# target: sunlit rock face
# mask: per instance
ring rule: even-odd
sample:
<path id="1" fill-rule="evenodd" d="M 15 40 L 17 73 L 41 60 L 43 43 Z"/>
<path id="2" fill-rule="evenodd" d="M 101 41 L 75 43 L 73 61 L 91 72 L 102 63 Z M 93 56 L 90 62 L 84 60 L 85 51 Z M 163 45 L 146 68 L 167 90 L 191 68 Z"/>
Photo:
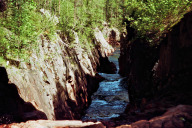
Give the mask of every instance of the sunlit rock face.
<path id="1" fill-rule="evenodd" d="M 6 69 L 4 67 L 0 67 L 0 125 L 14 122 L 26 121 L 27 120 L 34 119 L 32 120 L 39 119 L 47 119 L 46 115 L 42 112 L 36 109 L 31 103 L 27 102 L 24 101 L 19 95 L 17 87 L 15 84 L 11 84 L 7 82 L 9 81 Z"/>
<path id="2" fill-rule="evenodd" d="M 100 54 L 103 56 L 101 57 L 105 57 L 105 55 L 110 55 L 113 51 L 114 53 L 114 50 L 112 46 L 108 44 L 108 43 L 105 39 L 102 32 L 97 28 L 96 27 L 95 31 L 94 35 L 95 34 L 96 41 L 101 44 L 102 44 L 103 47 L 100 47 L 100 50 L 105 52 Z"/>
<path id="3" fill-rule="evenodd" d="M 46 113 L 47 117 L 50 119 L 70 119 L 79 118 L 82 113 L 84 108 L 88 106 L 89 98 L 90 94 L 96 90 L 99 82 L 95 76 L 96 68 L 99 63 L 99 59 L 100 57 L 97 49 L 86 51 L 80 47 L 77 35 L 76 37 L 75 48 L 69 48 L 67 44 L 61 40 L 61 38 L 56 34 L 56 39 L 53 43 L 42 36 L 39 42 L 38 52 L 34 51 L 30 59 L 30 63 L 20 63 L 20 68 L 12 67 L 7 69 L 9 74 L 10 82 L 16 84 L 19 90 L 21 96 L 25 101 L 29 101 L 35 106 L 39 109 Z M 108 48 L 102 46 L 102 42 L 98 45 L 103 48 L 100 52 L 104 55 L 106 55 L 106 49 Z"/>
<path id="4" fill-rule="evenodd" d="M 4 127 L 15 128 L 22 128 L 20 127 L 25 128 L 107 128 L 100 122 L 89 122 L 75 121 L 77 120 L 71 121 L 67 120 L 57 121 L 44 120 L 40 120 L 36 121 L 29 121 L 25 123 L 16 124 L 2 125 L 0 127 L 6 128 Z"/>
<path id="5" fill-rule="evenodd" d="M 56 32 L 54 40 L 55 41 L 51 41 L 42 35 L 39 38 L 38 47 L 34 49 L 32 54 L 29 58 L 29 63 L 23 62 L 18 63 L 17 67 L 13 66 L 9 66 L 7 70 L 10 82 L 16 85 L 19 93 L 23 100 L 27 102 L 31 102 L 37 109 L 45 113 L 48 119 L 79 119 L 84 110 L 88 105 L 90 101 L 90 95 L 98 88 L 98 84 L 102 77 L 96 74 L 96 70 L 100 63 L 100 58 L 105 57 L 112 52 L 113 52 L 113 48 L 105 41 L 101 32 L 97 29 L 95 37 L 95 42 L 89 42 L 91 43 L 95 43 L 95 48 L 85 49 L 81 47 L 79 39 L 77 33 L 74 32 L 75 41 L 73 47 L 68 45 L 73 42 L 63 41 Z M 41 10 L 43 14 L 50 16 L 47 11 Z M 52 17 L 56 24 L 57 22 L 56 17 Z"/>

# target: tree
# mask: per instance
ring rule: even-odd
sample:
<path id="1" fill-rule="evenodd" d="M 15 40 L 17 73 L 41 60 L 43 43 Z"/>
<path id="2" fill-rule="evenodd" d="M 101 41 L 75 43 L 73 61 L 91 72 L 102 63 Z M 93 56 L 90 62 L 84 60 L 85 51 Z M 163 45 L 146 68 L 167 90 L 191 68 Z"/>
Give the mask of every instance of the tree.
<path id="1" fill-rule="evenodd" d="M 4 12 L 7 8 L 6 2 L 4 0 L 0 0 L 0 12 Z"/>

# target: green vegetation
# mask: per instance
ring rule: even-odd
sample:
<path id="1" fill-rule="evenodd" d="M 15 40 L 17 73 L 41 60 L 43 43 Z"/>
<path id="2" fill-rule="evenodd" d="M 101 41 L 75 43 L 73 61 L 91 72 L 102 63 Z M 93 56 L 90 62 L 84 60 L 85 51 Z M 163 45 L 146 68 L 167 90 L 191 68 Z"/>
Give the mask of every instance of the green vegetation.
<path id="1" fill-rule="evenodd" d="M 125 5 L 127 8 L 125 10 L 125 17 L 129 19 L 132 23 L 131 26 L 135 28 L 137 30 L 137 34 L 142 36 L 146 34 L 152 33 L 156 33 L 161 32 L 170 27 L 172 27 L 173 24 L 181 18 L 182 18 L 183 14 L 190 10 L 191 10 L 192 5 L 192 1 L 188 0 L 131 0 L 127 0 L 125 4 Z"/>
<path id="2" fill-rule="evenodd" d="M 15 1 L 8 3 L 8 8 L 6 12 L 3 12 L 1 20 L 0 35 L 0 48 L 1 46 L 0 52 L 1 56 L 3 56 L 7 58 L 18 58 L 16 59 L 23 58 L 27 58 L 31 51 L 32 53 L 31 49 L 36 48 L 37 38 L 40 34 L 47 34 L 47 33 L 51 35 L 53 33 L 54 29 L 56 29 L 53 23 L 49 21 L 50 20 L 39 13 L 41 12 L 37 12 L 36 5 L 34 2 L 30 1 L 26 2 L 21 0 L 17 2 Z"/>
<path id="3" fill-rule="evenodd" d="M 74 40 L 74 32 L 77 32 L 82 46 L 87 49 L 93 45 L 91 43 L 93 38 L 93 30 L 96 26 L 102 29 L 102 24 L 104 21 L 108 22 L 110 26 L 116 26 L 120 31 L 123 26 L 123 20 L 127 19 L 132 22 L 130 25 L 136 29 L 138 35 L 142 36 L 146 36 L 147 33 L 156 33 L 164 31 L 167 28 L 172 26 L 176 21 L 180 19 L 185 12 L 191 10 L 191 6 L 192 2 L 188 0 L 11 0 L 6 2 L 7 10 L 3 12 L 0 12 L 0 56 L 4 58 L 21 59 L 26 59 L 31 54 L 32 50 L 36 48 L 38 43 L 38 36 L 43 35 L 49 39 L 54 41 L 55 34 L 58 30 L 61 37 L 65 40 L 67 39 L 71 44 Z M 46 12 L 46 15 L 41 14 Z M 44 12 L 41 10 L 44 9 Z"/>

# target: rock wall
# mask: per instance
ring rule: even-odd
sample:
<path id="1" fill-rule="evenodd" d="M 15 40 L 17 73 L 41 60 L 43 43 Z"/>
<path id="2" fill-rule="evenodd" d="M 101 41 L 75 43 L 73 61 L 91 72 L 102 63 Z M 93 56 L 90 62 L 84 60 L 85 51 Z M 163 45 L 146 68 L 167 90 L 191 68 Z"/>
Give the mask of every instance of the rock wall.
<path id="1" fill-rule="evenodd" d="M 152 81 L 153 71 L 152 71 L 154 64 L 157 60 L 158 52 L 158 47 L 154 46 L 149 46 L 145 39 L 137 39 L 132 42 L 133 41 L 130 41 L 128 37 L 123 37 L 122 35 L 121 44 L 121 52 L 119 60 L 120 69 L 119 72 L 122 76 L 127 76 L 128 78 L 128 89 L 129 93 L 130 101 L 134 104 L 140 103 L 142 99 L 146 97 L 150 97 L 153 91 L 152 87 L 153 82 Z"/>
<path id="2" fill-rule="evenodd" d="M 160 49 L 160 55 L 159 60 L 157 64 L 157 66 L 155 70 L 155 75 L 160 79 L 168 82 L 171 81 L 179 81 L 175 79 L 178 78 L 183 76 L 186 78 L 180 78 L 184 80 L 180 81 L 180 82 L 184 82 L 185 80 L 185 83 L 183 83 L 183 86 L 191 83 L 191 78 L 188 76 L 191 76 L 192 70 L 192 39 L 191 35 L 192 31 L 192 12 L 186 14 L 182 20 L 176 25 L 172 28 L 171 32 L 168 33 L 166 38 L 162 41 Z M 160 86 L 164 86 L 162 82 Z"/>
<path id="3" fill-rule="evenodd" d="M 54 121 L 48 120 L 38 120 L 36 121 L 30 121 L 17 124 L 18 123 L 9 124 L 5 124 L 0 126 L 0 127 L 7 128 L 106 128 L 106 126 L 105 126 L 100 122 L 85 122 L 74 120 L 69 121 L 69 120 Z"/>
<path id="4" fill-rule="evenodd" d="M 156 88 L 155 89 L 160 93 L 156 95 L 160 95 L 164 94 L 164 95 L 162 99 L 165 100 L 174 105 L 183 104 L 188 104 L 192 105 L 192 99 L 191 101 L 192 95 L 191 96 L 192 86 L 191 88 L 192 80 L 192 39 L 191 35 L 192 31 L 192 12 L 188 12 L 190 13 L 185 14 L 183 19 L 177 24 L 173 27 L 171 31 L 167 34 L 167 36 L 161 43 L 159 57 L 159 59 L 154 69 L 155 73 L 154 74 L 154 83 Z"/>
<path id="5" fill-rule="evenodd" d="M 73 48 L 70 47 L 68 42 L 64 41 L 60 38 L 58 34 L 55 34 L 55 40 L 53 41 L 48 40 L 45 36 L 41 35 L 39 39 L 39 45 L 37 49 L 33 50 L 33 52 L 29 59 L 29 63 L 17 61 L 17 63 L 12 63 L 15 61 L 11 60 L 7 61 L 7 70 L 9 78 L 9 83 L 14 83 L 18 89 L 19 94 L 24 101 L 32 103 L 33 106 L 46 114 L 47 118 L 52 120 L 59 119 L 79 119 L 83 113 L 83 110 L 89 105 L 90 101 L 90 97 L 93 92 L 98 88 L 98 82 L 103 79 L 96 73 L 97 66 L 101 64 L 99 60 L 114 50 L 107 42 L 102 40 L 102 36 L 99 36 L 100 31 L 96 29 L 95 36 L 95 47 L 88 50 L 81 47 L 78 37 L 78 35 L 74 32 L 75 39 Z"/>
<path id="6" fill-rule="evenodd" d="M 47 119 L 47 116 L 42 112 L 36 109 L 30 102 L 26 102 L 22 99 L 18 93 L 18 90 L 16 85 L 12 83 L 8 83 L 9 81 L 6 69 L 4 67 L 0 67 L 0 106 L 0 124 L 6 124 L 8 123 L 26 121 L 32 119 Z"/>
<path id="7" fill-rule="evenodd" d="M 132 39 L 130 42 L 130 38 L 122 36 L 121 49 L 121 55 L 119 59 L 120 65 L 120 74 L 128 77 L 129 93 L 131 102 L 134 104 L 132 107 L 128 106 L 127 111 L 128 111 L 134 108 L 135 111 L 155 108 L 162 107 L 169 107 L 174 106 L 180 104 L 191 104 L 191 95 L 190 93 L 192 89 L 191 87 L 192 79 L 191 80 L 192 72 L 191 68 L 192 60 L 192 40 L 191 36 L 192 30 L 192 12 L 188 12 L 181 21 L 172 28 L 172 30 L 165 34 L 167 36 L 161 41 L 159 46 L 150 46 L 148 42 L 144 39 Z"/>
<path id="8" fill-rule="evenodd" d="M 120 31 L 116 28 L 114 27 L 110 28 L 108 24 L 105 22 L 103 24 L 104 27 L 102 31 L 103 35 L 105 36 L 108 43 L 114 46 L 117 45 L 119 45 L 120 39 Z"/>

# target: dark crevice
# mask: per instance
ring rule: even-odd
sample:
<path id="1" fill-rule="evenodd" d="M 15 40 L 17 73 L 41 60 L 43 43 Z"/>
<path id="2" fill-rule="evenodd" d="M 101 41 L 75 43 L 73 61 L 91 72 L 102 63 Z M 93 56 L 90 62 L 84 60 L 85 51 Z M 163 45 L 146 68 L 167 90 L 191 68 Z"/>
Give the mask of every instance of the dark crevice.
<path id="1" fill-rule="evenodd" d="M 114 63 L 109 61 L 107 55 L 106 57 L 102 57 L 101 53 L 102 52 L 98 51 L 100 58 L 99 59 L 100 65 L 97 66 L 97 71 L 100 72 L 112 74 L 115 74 L 117 70 L 117 69 Z"/>

